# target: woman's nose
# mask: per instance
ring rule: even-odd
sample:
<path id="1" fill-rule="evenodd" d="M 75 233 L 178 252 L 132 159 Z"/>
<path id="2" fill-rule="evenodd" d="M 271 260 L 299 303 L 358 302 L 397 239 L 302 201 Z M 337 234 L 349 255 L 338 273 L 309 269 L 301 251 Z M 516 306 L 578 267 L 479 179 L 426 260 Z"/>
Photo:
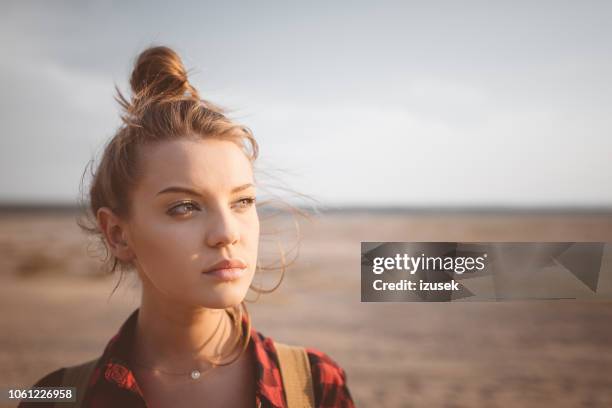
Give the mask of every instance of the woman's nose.
<path id="1" fill-rule="evenodd" d="M 208 245 L 211 247 L 221 247 L 237 243 L 239 239 L 240 235 L 238 226 L 234 216 L 232 215 L 230 211 L 223 211 L 223 210 L 215 213 L 211 218 L 207 227 L 208 231 L 206 240 Z"/>

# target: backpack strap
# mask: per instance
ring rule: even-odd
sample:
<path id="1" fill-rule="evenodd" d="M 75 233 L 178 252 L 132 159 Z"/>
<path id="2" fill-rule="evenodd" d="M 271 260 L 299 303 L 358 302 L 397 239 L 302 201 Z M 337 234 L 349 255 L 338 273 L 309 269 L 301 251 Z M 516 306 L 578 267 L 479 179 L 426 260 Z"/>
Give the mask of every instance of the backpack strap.
<path id="1" fill-rule="evenodd" d="M 274 342 L 278 357 L 283 385 L 287 402 L 289 408 L 310 408 L 314 407 L 314 396 L 311 369 L 307 353 L 304 347 L 287 345 L 282 343 Z"/>
<path id="2" fill-rule="evenodd" d="M 93 371 L 99 360 L 99 357 L 78 365 L 66 367 L 64 373 L 61 386 L 66 387 L 76 387 L 76 402 L 70 407 L 77 408 L 81 408 L 83 401 L 84 395 L 87 389 L 88 383 Z M 57 406 L 63 406 L 66 404 L 56 405 Z"/>

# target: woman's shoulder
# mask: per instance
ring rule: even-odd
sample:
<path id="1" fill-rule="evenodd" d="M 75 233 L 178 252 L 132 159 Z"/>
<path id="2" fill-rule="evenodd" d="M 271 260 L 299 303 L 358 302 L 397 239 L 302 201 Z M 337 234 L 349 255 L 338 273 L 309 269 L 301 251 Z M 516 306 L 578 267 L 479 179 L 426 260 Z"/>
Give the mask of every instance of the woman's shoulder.
<path id="1" fill-rule="evenodd" d="M 48 373 L 37 380 L 30 388 L 39 387 L 58 387 L 62 385 L 62 381 L 65 370 L 65 367 L 62 367 Z M 42 408 L 53 407 L 55 403 L 37 402 L 20 402 L 17 408 Z"/>
<path id="2" fill-rule="evenodd" d="M 311 374 L 316 407 L 343 407 L 348 408 L 354 406 L 353 400 L 347 384 L 347 376 L 345 371 L 336 360 L 326 353 L 317 348 L 300 345 L 307 354 L 309 362 Z M 275 360 L 279 359 L 276 355 L 276 345 L 278 342 L 269 337 L 267 337 L 259 332 L 255 331 L 257 338 L 257 342 L 261 344 L 268 354 L 275 354 Z M 290 344 L 296 346 L 296 344 Z"/>
<path id="3" fill-rule="evenodd" d="M 316 375 L 319 382 L 333 384 L 344 384 L 346 381 L 346 372 L 330 355 L 316 348 L 310 347 L 303 347 L 307 353 L 313 376 L 313 380 Z"/>
<path id="4" fill-rule="evenodd" d="M 302 347 L 307 353 L 311 369 L 313 375 L 317 375 L 327 382 L 344 382 L 346 378 L 346 374 L 344 370 L 331 356 L 317 348 L 294 344 L 290 345 Z M 284 343 L 267 336 L 256 330 L 253 330 L 252 333 L 255 337 L 256 343 L 264 347 L 262 348 L 269 354 L 277 354 L 276 345 Z"/>
<path id="5" fill-rule="evenodd" d="M 63 375 L 66 369 L 65 367 L 62 367 L 50 372 L 39 379 L 35 383 L 32 387 L 45 387 L 60 386 L 62 382 Z"/>
<path id="6" fill-rule="evenodd" d="M 316 348 L 310 347 L 305 347 L 308 357 L 310 365 L 316 404 L 317 407 L 342 407 L 347 408 L 354 407 L 354 403 L 347 382 L 347 376 L 345 370 L 328 354 Z"/>

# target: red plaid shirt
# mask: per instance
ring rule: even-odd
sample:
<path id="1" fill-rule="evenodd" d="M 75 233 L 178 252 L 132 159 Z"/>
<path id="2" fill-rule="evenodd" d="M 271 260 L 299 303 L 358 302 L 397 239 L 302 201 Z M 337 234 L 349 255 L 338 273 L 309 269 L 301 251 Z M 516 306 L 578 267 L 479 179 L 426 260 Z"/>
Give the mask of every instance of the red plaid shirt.
<path id="1" fill-rule="evenodd" d="M 127 363 L 139 309 L 136 309 L 123 324 L 117 334 L 110 340 L 93 372 L 84 397 L 83 407 L 93 408 L 122 407 L 146 407 L 142 392 L 133 373 Z M 251 327 L 251 340 L 247 351 L 254 353 L 256 364 L 256 408 L 285 408 L 286 405 L 277 355 L 272 340 Z M 315 407 L 325 408 L 340 407 L 355 407 L 348 388 L 345 371 L 325 353 L 313 348 L 306 348 L 311 367 L 315 401 Z M 48 374 L 36 382 L 32 387 L 45 387 L 60 386 L 64 369 L 63 367 Z M 52 404 L 38 402 L 30 403 L 22 402 L 17 408 L 52 408 Z M 246 317 L 241 323 L 246 330 Z"/>

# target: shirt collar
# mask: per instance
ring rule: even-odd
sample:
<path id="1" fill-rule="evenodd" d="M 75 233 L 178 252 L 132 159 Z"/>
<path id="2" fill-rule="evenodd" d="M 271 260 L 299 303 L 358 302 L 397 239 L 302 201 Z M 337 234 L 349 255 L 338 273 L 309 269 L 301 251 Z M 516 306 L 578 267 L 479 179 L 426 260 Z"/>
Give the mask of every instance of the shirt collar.
<path id="1" fill-rule="evenodd" d="M 108 343 L 105 348 L 98 366 L 100 375 L 92 377 L 92 386 L 100 382 L 107 382 L 129 392 L 135 393 L 142 398 L 143 394 L 128 363 L 135 332 L 139 308 L 133 311 L 117 332 Z M 286 408 L 281 377 L 275 348 L 272 339 L 266 337 L 251 327 L 249 347 L 246 352 L 252 352 L 255 358 L 256 394 L 257 402 L 261 402 L 261 407 Z M 242 322 L 243 330 L 247 330 L 247 318 L 243 315 Z"/>

